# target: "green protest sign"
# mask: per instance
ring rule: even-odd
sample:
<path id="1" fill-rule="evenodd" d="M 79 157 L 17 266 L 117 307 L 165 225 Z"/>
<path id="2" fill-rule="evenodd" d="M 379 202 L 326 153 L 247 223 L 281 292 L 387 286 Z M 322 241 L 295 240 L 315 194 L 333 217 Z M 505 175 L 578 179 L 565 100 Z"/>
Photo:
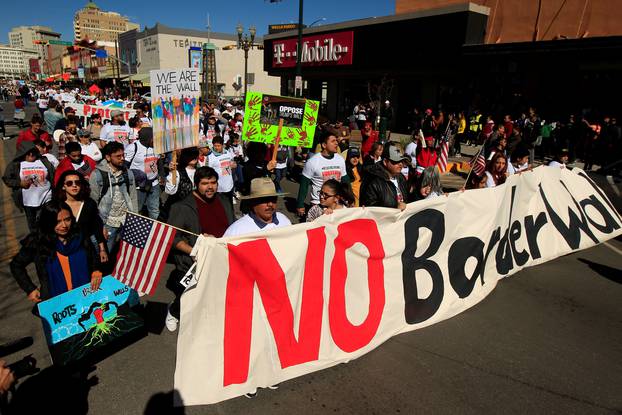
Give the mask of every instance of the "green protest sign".
<path id="1" fill-rule="evenodd" d="M 279 120 L 283 119 L 283 126 L 279 145 L 289 146 L 312 147 L 319 107 L 319 102 L 302 98 L 284 97 L 265 94 L 258 92 L 247 92 L 245 112 L 242 134 L 243 140 L 262 142 L 268 144 L 274 143 L 277 135 Z"/>

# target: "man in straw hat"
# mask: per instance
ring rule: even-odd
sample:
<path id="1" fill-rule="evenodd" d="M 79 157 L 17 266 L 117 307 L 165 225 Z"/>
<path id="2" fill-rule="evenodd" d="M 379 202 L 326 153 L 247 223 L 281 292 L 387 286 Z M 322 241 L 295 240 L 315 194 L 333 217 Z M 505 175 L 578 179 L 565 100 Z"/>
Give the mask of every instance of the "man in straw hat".
<path id="1" fill-rule="evenodd" d="M 240 197 L 248 206 L 249 212 L 230 226 L 226 231 L 224 236 L 235 236 L 291 225 L 290 220 L 283 214 L 277 211 L 277 203 L 278 197 L 287 194 L 277 192 L 273 181 L 268 176 L 252 179 L 250 187 L 250 195 Z"/>

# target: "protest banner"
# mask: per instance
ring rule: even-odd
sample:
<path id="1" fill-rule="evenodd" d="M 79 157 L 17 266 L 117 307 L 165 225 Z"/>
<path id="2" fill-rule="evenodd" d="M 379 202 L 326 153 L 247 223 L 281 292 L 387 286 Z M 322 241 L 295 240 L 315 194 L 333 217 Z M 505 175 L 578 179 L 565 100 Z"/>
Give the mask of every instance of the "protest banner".
<path id="1" fill-rule="evenodd" d="M 84 358 L 96 350 L 133 331 L 143 326 L 142 319 L 129 309 L 138 303 L 138 296 L 136 292 L 112 277 L 107 276 L 102 279 L 100 287 L 95 291 L 91 290 L 90 284 L 79 287 L 38 304 L 39 313 L 43 322 L 43 328 L 54 363 L 63 365 Z"/>
<path id="2" fill-rule="evenodd" d="M 161 70 L 150 71 L 150 78 L 152 102 L 152 112 L 154 143 L 154 149 L 156 153 L 164 153 L 183 148 L 197 146 L 199 142 L 199 98 L 200 94 L 199 71 L 193 68 Z"/>
<path id="3" fill-rule="evenodd" d="M 84 126 L 86 126 L 87 118 L 95 114 L 99 114 L 103 122 L 105 120 L 111 120 L 111 112 L 115 110 L 122 111 L 124 118 L 126 122 L 131 118 L 135 116 L 136 111 L 132 109 L 119 108 L 115 108 L 104 106 L 97 106 L 85 104 L 67 103 L 64 106 L 72 108 L 76 111 L 76 116 L 80 117 L 84 117 Z"/>
<path id="4" fill-rule="evenodd" d="M 466 191 L 409 204 L 404 212 L 385 208 L 355 208 L 338 210 L 315 221 L 232 238 L 200 238 L 195 246 L 197 284 L 182 296 L 175 379 L 175 389 L 180 393 L 176 405 L 193 405 L 214 403 L 357 358 L 398 334 L 426 327 L 461 313 L 481 301 L 494 290 L 499 280 L 523 269 L 599 243 L 622 234 L 622 219 L 603 193 L 583 171 L 540 166 L 533 171 L 511 176 L 504 185 L 493 188 Z"/>
<path id="5" fill-rule="evenodd" d="M 245 115 L 242 130 L 242 136 L 243 140 L 262 142 L 268 144 L 274 143 L 278 131 L 279 119 L 283 120 L 282 134 L 279 144 L 287 146 L 311 147 L 313 142 L 320 102 L 301 98 L 275 96 L 252 91 L 247 93 L 245 108 Z"/>

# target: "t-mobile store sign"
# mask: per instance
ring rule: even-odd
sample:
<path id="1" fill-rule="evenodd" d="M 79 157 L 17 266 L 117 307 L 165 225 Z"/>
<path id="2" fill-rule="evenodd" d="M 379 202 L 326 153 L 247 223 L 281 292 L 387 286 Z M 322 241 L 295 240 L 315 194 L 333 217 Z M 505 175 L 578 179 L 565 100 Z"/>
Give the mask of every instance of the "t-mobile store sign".
<path id="1" fill-rule="evenodd" d="M 353 31 L 341 32 L 303 37 L 302 54 L 302 62 L 304 66 L 327 65 L 351 65 L 353 56 Z M 297 38 L 282 39 L 275 40 L 273 44 L 273 68 L 282 68 L 293 67 L 296 65 L 297 45 Z"/>

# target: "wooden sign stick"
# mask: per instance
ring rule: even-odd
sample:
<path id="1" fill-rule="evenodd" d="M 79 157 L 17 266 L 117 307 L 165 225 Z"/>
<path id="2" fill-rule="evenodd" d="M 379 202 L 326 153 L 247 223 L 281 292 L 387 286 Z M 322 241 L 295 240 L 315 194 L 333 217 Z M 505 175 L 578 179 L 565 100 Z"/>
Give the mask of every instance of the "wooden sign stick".
<path id="1" fill-rule="evenodd" d="M 283 124 L 283 120 L 282 117 L 279 121 L 277 133 L 274 144 L 274 147 L 272 157 L 272 161 L 276 163 L 278 149 L 281 137 L 281 135 Z"/>
<path id="2" fill-rule="evenodd" d="M 176 165 L 176 169 L 172 171 L 172 183 L 174 187 L 177 183 L 177 167 Z M 177 151 L 175 150 L 173 150 L 172 154 L 172 158 L 171 162 L 177 164 Z"/>

